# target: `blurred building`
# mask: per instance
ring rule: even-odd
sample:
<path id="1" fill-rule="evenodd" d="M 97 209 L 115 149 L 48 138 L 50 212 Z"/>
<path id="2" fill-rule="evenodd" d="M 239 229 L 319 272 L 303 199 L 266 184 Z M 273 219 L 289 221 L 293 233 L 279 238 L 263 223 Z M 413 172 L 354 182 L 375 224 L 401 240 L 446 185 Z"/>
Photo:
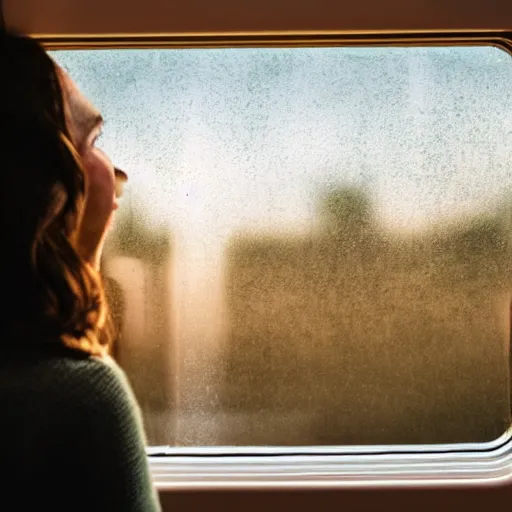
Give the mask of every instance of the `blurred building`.
<path id="1" fill-rule="evenodd" d="M 321 205 L 323 228 L 307 237 L 268 237 L 240 236 L 232 241 L 228 254 L 227 291 L 230 331 L 225 352 L 225 376 L 221 397 L 222 409 L 234 419 L 226 424 L 222 444 L 234 445 L 255 444 L 287 445 L 475 442 L 492 440 L 502 434 L 510 424 L 509 368 L 508 363 L 510 284 L 510 227 L 506 213 L 471 219 L 419 235 L 393 236 L 380 230 L 364 191 L 344 189 L 330 193 Z"/>

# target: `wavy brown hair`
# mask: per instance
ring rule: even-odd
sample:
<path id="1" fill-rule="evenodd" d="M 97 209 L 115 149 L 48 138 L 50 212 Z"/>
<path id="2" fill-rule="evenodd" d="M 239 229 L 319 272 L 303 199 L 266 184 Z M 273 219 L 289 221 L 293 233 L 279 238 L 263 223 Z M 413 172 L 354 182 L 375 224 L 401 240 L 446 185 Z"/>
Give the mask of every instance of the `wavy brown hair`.
<path id="1" fill-rule="evenodd" d="M 75 239 L 80 224 L 86 186 L 86 177 L 79 156 L 72 143 L 66 122 L 63 96 L 55 63 L 34 39 L 3 32 L 0 36 L 0 70 L 2 76 L 0 100 L 2 131 L 0 146 L 0 227 L 2 268 L 1 291 L 3 295 L 2 320 L 0 324 L 0 343 L 18 346 L 37 345 L 45 343 L 58 343 L 93 354 L 103 354 L 110 341 L 108 311 L 100 275 L 76 252 Z"/>

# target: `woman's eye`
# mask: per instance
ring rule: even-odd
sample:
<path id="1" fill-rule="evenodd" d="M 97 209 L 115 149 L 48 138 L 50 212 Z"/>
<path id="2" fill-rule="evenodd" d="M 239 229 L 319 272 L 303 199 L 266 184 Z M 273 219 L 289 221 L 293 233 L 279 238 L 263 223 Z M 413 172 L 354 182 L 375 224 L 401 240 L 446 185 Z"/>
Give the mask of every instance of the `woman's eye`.
<path id="1" fill-rule="evenodd" d="M 101 138 L 103 135 L 103 131 L 102 131 L 98 133 L 93 140 L 92 146 L 93 144 L 93 146 L 97 144 L 97 143 Z"/>

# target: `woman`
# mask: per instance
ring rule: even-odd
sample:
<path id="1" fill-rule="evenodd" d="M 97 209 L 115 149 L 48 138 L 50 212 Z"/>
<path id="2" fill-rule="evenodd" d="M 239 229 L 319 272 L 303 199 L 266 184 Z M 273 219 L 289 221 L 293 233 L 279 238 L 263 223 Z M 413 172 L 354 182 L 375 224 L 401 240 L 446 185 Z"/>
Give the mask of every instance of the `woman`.
<path id="1" fill-rule="evenodd" d="M 0 464 L 2 476 L 1 509 L 17 511 L 43 509 L 105 511 L 159 511 L 158 501 L 150 480 L 140 413 L 124 374 L 107 354 L 110 341 L 108 313 L 98 267 L 103 241 L 117 205 L 115 197 L 116 173 L 109 159 L 94 145 L 103 124 L 101 116 L 66 75 L 33 39 L 2 33 L 0 37 L 1 100 L 0 187 L 3 312 L 0 328 Z M 7 507 L 10 496 L 15 502 Z"/>

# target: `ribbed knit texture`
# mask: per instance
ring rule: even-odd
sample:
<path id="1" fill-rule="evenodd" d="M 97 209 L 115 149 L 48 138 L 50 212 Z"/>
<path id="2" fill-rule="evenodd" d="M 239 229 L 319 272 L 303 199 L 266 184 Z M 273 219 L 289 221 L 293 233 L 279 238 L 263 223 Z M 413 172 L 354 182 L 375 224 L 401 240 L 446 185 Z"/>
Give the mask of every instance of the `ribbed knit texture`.
<path id="1" fill-rule="evenodd" d="M 8 511 L 43 510 L 149 512 L 161 510 L 150 478 L 140 411 L 124 373 L 111 358 L 101 359 L 58 347 L 0 351 L 0 499 L 2 503 L 0 509 Z"/>

